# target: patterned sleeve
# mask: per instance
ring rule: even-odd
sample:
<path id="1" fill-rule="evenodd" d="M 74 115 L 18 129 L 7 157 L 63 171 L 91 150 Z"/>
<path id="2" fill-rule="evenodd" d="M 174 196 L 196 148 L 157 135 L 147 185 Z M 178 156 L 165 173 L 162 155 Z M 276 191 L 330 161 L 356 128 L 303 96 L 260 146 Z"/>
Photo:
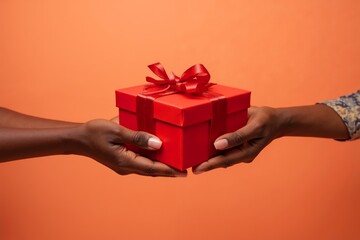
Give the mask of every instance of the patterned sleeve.
<path id="1" fill-rule="evenodd" d="M 350 141 L 355 139 L 360 138 L 360 89 L 358 91 L 348 95 L 342 96 L 337 99 L 321 102 L 319 103 L 324 104 L 330 107 L 336 111 L 342 119 L 346 126 L 350 135 Z"/>

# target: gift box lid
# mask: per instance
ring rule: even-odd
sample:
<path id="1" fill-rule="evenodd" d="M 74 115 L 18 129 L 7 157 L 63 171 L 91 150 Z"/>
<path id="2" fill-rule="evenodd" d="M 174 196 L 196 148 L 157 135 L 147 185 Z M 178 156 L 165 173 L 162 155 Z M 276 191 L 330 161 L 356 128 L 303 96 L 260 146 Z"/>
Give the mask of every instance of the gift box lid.
<path id="1" fill-rule="evenodd" d="M 154 117 L 155 119 L 183 127 L 209 120 L 212 116 L 212 108 L 210 99 L 205 97 L 187 94 L 178 93 L 159 97 L 154 100 Z M 250 105 L 250 91 L 234 88 L 216 84 L 210 87 L 208 91 L 210 93 L 222 94 L 227 100 L 227 113 L 229 114 L 247 109 Z M 136 98 L 138 94 L 143 92 L 145 85 L 137 86 L 116 90 L 116 106 L 120 109 L 135 113 L 136 111 Z"/>

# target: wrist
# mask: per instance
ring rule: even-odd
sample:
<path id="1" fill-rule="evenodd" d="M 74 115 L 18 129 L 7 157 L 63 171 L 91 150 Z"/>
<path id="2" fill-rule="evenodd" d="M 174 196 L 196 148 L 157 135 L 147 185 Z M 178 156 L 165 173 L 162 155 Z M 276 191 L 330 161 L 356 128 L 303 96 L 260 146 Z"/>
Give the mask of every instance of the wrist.
<path id="1" fill-rule="evenodd" d="M 278 138 L 290 135 L 291 130 L 294 123 L 293 121 L 293 117 L 287 108 L 276 108 L 274 109 L 276 118 L 278 123 L 278 133 L 276 137 L 277 138 Z"/>
<path id="2" fill-rule="evenodd" d="M 75 126 L 64 128 L 63 142 L 65 147 L 64 148 L 65 154 L 85 155 L 86 152 L 85 149 L 86 130 L 83 125 L 85 124 L 76 124 Z"/>

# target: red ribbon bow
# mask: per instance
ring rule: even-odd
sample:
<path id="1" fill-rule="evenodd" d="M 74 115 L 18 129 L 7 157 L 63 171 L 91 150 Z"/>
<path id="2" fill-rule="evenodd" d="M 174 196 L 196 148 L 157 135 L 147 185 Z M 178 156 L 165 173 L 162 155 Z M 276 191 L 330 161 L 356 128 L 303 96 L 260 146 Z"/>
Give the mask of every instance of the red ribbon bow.
<path id="1" fill-rule="evenodd" d="M 163 66 L 158 62 L 148 66 L 152 72 L 156 75 L 162 79 L 158 80 L 147 76 L 146 79 L 147 82 L 153 83 L 154 84 L 145 88 L 146 91 L 142 94 L 148 95 L 159 94 L 172 94 L 178 92 L 194 94 L 201 94 L 214 84 L 209 82 L 210 78 L 210 75 L 206 68 L 201 64 L 197 64 L 192 66 L 183 73 L 180 77 L 176 76 L 172 71 L 168 76 Z M 149 89 L 155 87 L 160 90 L 149 91 Z"/>

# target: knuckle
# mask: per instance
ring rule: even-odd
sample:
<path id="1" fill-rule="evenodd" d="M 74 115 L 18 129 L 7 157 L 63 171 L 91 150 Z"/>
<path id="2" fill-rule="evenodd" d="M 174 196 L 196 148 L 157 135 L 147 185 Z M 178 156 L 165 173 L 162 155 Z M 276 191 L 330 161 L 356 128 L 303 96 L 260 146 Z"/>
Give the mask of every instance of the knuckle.
<path id="1" fill-rule="evenodd" d="M 124 132 L 124 128 L 121 126 L 119 125 L 113 128 L 114 135 L 115 134 L 119 136 L 122 136 Z"/>
<path id="2" fill-rule="evenodd" d="M 231 137 L 230 140 L 232 145 L 236 145 L 240 144 L 244 142 L 244 138 L 242 134 L 238 132 L 234 132 Z"/>
<path id="3" fill-rule="evenodd" d="M 145 169 L 145 173 L 148 175 L 149 175 L 153 176 L 155 173 L 155 167 L 154 169 L 155 165 L 153 161 L 149 167 Z"/>
<path id="4" fill-rule="evenodd" d="M 232 166 L 236 164 L 235 163 L 233 160 L 229 159 L 224 159 L 224 160 L 221 167 L 223 168 L 227 168 Z"/>
<path id="5" fill-rule="evenodd" d="M 116 163 L 117 168 L 120 170 L 121 170 L 129 166 L 129 161 L 125 159 L 120 159 L 122 160 L 118 160 Z"/>
<path id="6" fill-rule="evenodd" d="M 147 138 L 145 134 L 143 132 L 139 131 L 137 132 L 135 132 L 133 136 L 133 143 L 140 146 L 146 146 L 147 144 Z"/>
<path id="7" fill-rule="evenodd" d="M 127 149 L 122 149 L 121 152 L 121 157 L 118 158 L 116 162 L 118 168 L 122 169 L 125 168 L 129 167 L 131 164 L 131 159 L 132 159 L 137 156 L 135 154 L 131 152 L 126 150 Z"/>
<path id="8" fill-rule="evenodd" d="M 265 130 L 265 122 L 263 121 L 259 121 L 261 120 L 254 122 L 253 125 L 253 129 L 255 129 L 255 131 L 259 134 L 263 133 Z"/>

